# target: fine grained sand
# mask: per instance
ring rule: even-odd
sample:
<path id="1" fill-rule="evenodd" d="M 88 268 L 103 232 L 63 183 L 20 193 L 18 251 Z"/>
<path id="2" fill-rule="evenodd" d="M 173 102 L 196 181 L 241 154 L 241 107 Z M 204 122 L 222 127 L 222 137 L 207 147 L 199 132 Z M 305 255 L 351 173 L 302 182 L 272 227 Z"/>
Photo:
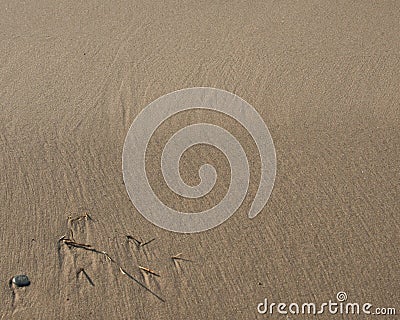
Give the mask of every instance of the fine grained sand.
<path id="1" fill-rule="evenodd" d="M 1 1 L 0 8 L 1 208 L 0 241 L 1 319 L 72 319 L 265 319 L 272 316 L 257 314 L 257 304 L 267 298 L 271 302 L 324 302 L 335 298 L 337 292 L 346 291 L 350 301 L 400 309 L 399 173 L 400 79 L 400 6 L 398 1 L 286 1 L 257 1 L 250 5 L 245 1 L 168 1 L 162 4 L 125 1 L 110 2 L 46 1 Z M 253 178 L 248 196 L 239 211 L 218 228 L 198 234 L 176 234 L 156 227 L 142 217 L 130 202 L 122 181 L 121 156 L 124 139 L 132 120 L 150 102 L 168 92 L 192 86 L 210 86 L 236 93 L 255 107 L 268 125 L 276 147 L 278 163 L 276 184 L 269 202 L 260 215 L 251 221 L 246 215 L 257 185 L 257 168 L 252 168 Z M 215 123 L 228 123 L 217 115 L 199 112 L 184 114 L 165 125 L 154 139 L 153 152 L 157 154 L 165 137 L 185 122 L 210 120 Z M 194 184 L 200 160 L 214 158 L 214 149 L 200 147 L 188 152 L 182 162 L 183 177 Z M 216 152 L 215 166 L 221 170 L 217 193 L 199 204 L 175 202 L 175 206 L 201 211 L 202 206 L 210 206 L 226 192 L 227 171 L 224 158 Z M 156 156 L 149 159 L 154 190 L 167 202 L 174 203 L 160 177 Z M 73 229 L 75 240 L 107 253 L 116 263 L 107 262 L 105 255 L 56 242 Z M 9 289 L 9 279 L 20 272 L 29 275 L 32 284 L 27 288 Z M 232 129 L 248 148 L 250 163 L 257 164 L 257 155 L 245 132 L 233 124 Z M 166 301 L 161 301 L 120 272 L 119 267 L 144 283 Z M 126 235 L 153 242 L 140 248 L 127 240 Z M 93 218 L 70 222 L 67 216 L 78 217 L 86 212 Z M 161 277 L 153 276 L 139 269 L 139 265 L 156 271 Z M 178 254 L 193 261 L 172 261 L 171 256 Z M 345 318 L 324 314 L 319 319 Z M 297 316 L 293 319 L 307 319 L 311 316 Z M 287 319 L 282 315 L 273 315 L 277 319 Z"/>

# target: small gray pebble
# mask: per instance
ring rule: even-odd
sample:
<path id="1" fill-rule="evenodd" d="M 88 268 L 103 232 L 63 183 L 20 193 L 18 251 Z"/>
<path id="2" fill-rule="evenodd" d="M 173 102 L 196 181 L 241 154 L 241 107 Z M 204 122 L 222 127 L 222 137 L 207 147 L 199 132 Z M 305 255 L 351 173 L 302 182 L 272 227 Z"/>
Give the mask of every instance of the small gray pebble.
<path id="1" fill-rule="evenodd" d="M 23 275 L 17 275 L 12 278 L 12 283 L 19 287 L 29 286 L 30 285 L 30 281 L 28 277 L 29 276 Z"/>

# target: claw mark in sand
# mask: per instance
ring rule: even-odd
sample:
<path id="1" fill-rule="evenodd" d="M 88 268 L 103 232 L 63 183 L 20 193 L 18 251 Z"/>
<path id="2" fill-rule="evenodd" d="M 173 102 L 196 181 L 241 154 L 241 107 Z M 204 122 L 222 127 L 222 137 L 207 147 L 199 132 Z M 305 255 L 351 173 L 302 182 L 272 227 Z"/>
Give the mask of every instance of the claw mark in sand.
<path id="1" fill-rule="evenodd" d="M 151 293 L 155 296 L 160 300 L 163 302 L 165 302 L 165 300 L 150 289 L 146 286 L 131 275 L 125 271 L 125 270 L 120 267 L 119 268 L 120 272 L 125 275 L 127 276 L 138 284 Z"/>
<path id="2" fill-rule="evenodd" d="M 86 271 L 82 268 L 80 268 L 77 273 L 77 277 L 79 277 L 80 274 L 83 274 L 91 285 L 94 286 L 95 286 L 95 285 L 91 278 Z"/>
<path id="3" fill-rule="evenodd" d="M 139 266 L 138 266 L 140 270 L 142 270 L 148 273 L 158 277 L 161 277 L 160 274 L 159 274 L 155 271 L 145 267 Z"/>
<path id="4" fill-rule="evenodd" d="M 136 245 L 138 248 L 143 247 L 149 244 L 155 240 L 155 238 L 152 239 L 146 242 L 143 242 L 129 235 L 126 236 L 128 241 L 133 241 Z"/>
<path id="5" fill-rule="evenodd" d="M 181 257 L 182 253 L 179 253 L 175 255 L 170 258 L 174 261 L 178 261 L 180 260 L 182 261 L 193 262 L 195 261 L 185 258 Z"/>
<path id="6" fill-rule="evenodd" d="M 68 218 L 68 223 L 71 224 L 75 222 L 84 220 L 87 221 L 94 221 L 92 217 L 87 213 L 84 214 L 84 215 L 73 218 L 70 215 Z"/>

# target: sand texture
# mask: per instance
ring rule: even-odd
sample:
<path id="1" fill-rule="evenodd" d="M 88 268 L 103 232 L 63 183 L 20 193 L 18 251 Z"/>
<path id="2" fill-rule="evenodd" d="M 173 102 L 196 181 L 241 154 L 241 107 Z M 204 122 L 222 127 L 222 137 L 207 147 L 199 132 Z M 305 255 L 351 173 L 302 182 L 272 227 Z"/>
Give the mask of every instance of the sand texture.
<path id="1" fill-rule="evenodd" d="M 236 1 L 4 1 L 0 2 L 0 244 L 0 319 L 310 319 L 310 316 L 259 315 L 256 306 L 266 298 L 275 302 L 322 302 L 335 298 L 337 292 L 345 291 L 351 301 L 395 308 L 400 314 L 400 172 L 400 1 L 388 1 Z M 122 180 L 121 158 L 124 140 L 130 125 L 141 110 L 158 97 L 178 89 L 207 85 L 235 93 L 251 104 L 266 122 L 275 143 L 278 167 L 275 186 L 267 205 L 254 220 L 247 217 L 260 172 L 257 150 L 245 130 L 220 114 L 195 110 L 177 115 L 157 130 L 148 152 L 149 179 L 154 190 L 165 203 L 182 210 L 201 211 L 221 200 L 229 185 L 229 168 L 226 159 L 213 147 L 195 146 L 182 157 L 181 172 L 190 185 L 198 183 L 197 169 L 205 162 L 213 163 L 219 174 L 216 186 L 210 195 L 196 201 L 179 199 L 166 187 L 160 171 L 160 153 L 168 137 L 185 124 L 207 122 L 227 126 L 244 147 L 251 166 L 252 178 L 248 194 L 239 210 L 221 226 L 202 233 L 182 234 L 166 231 L 145 220 L 131 203 Z M 24 288 L 10 288 L 9 281 L 16 274 L 28 274 L 32 284 Z M 323 314 L 317 319 L 342 319 L 346 317 Z M 395 320 L 397 316 L 375 317 Z M 356 319 L 371 319 L 362 314 Z"/>

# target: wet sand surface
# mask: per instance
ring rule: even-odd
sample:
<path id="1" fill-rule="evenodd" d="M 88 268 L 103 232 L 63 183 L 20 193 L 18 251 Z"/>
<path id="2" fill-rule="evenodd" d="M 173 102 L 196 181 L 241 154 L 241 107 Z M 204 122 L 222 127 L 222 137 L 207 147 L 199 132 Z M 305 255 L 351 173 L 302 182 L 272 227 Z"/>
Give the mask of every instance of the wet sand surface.
<path id="1" fill-rule="evenodd" d="M 257 314 L 257 304 L 267 299 L 272 302 L 326 302 L 335 298 L 338 291 L 347 292 L 349 302 L 369 302 L 375 307 L 394 307 L 400 312 L 399 134 L 400 120 L 400 4 L 395 1 L 314 1 L 296 2 L 256 1 L 250 5 L 245 1 L 168 1 L 162 4 L 125 1 L 111 2 L 45 1 L 32 2 L 4 1 L 0 4 L 0 149 L 0 218 L 1 319 L 263 319 L 273 316 Z M 175 117 L 162 127 L 154 138 L 147 164 L 152 170 L 149 178 L 155 191 L 167 204 L 197 212 L 222 198 L 229 182 L 226 159 L 214 149 L 200 146 L 188 151 L 182 159 L 182 176 L 191 184 L 198 182 L 197 170 L 204 161 L 211 160 L 220 173 L 213 195 L 198 202 L 176 202 L 160 176 L 158 156 L 166 137 L 185 123 L 209 121 L 227 125 L 245 147 L 253 175 L 248 194 L 239 210 L 220 227 L 198 234 L 178 234 L 161 229 L 144 219 L 131 203 L 122 180 L 121 157 L 124 140 L 130 125 L 139 112 L 155 99 L 174 90 L 199 86 L 215 87 L 235 93 L 250 103 L 266 122 L 274 140 L 278 163 L 275 187 L 267 205 L 255 219 L 248 219 L 247 214 L 256 191 L 259 172 L 257 151 L 245 131 L 219 114 L 193 111 Z M 27 288 L 9 288 L 9 280 L 16 274 L 27 274 L 32 282 Z M 344 319 L 345 315 L 322 314 L 319 319 Z M 58 241 L 64 235 L 77 243 L 91 246 L 75 246 L 66 240 Z M 152 293 L 137 284 L 129 275 L 150 289 Z M 127 234 L 143 243 L 153 241 L 141 247 Z M 310 319 L 306 314 L 293 319 Z M 283 315 L 275 315 L 275 319 L 288 319 Z M 157 275 L 140 268 L 152 269 Z M 356 319 L 369 319 L 364 314 Z"/>

